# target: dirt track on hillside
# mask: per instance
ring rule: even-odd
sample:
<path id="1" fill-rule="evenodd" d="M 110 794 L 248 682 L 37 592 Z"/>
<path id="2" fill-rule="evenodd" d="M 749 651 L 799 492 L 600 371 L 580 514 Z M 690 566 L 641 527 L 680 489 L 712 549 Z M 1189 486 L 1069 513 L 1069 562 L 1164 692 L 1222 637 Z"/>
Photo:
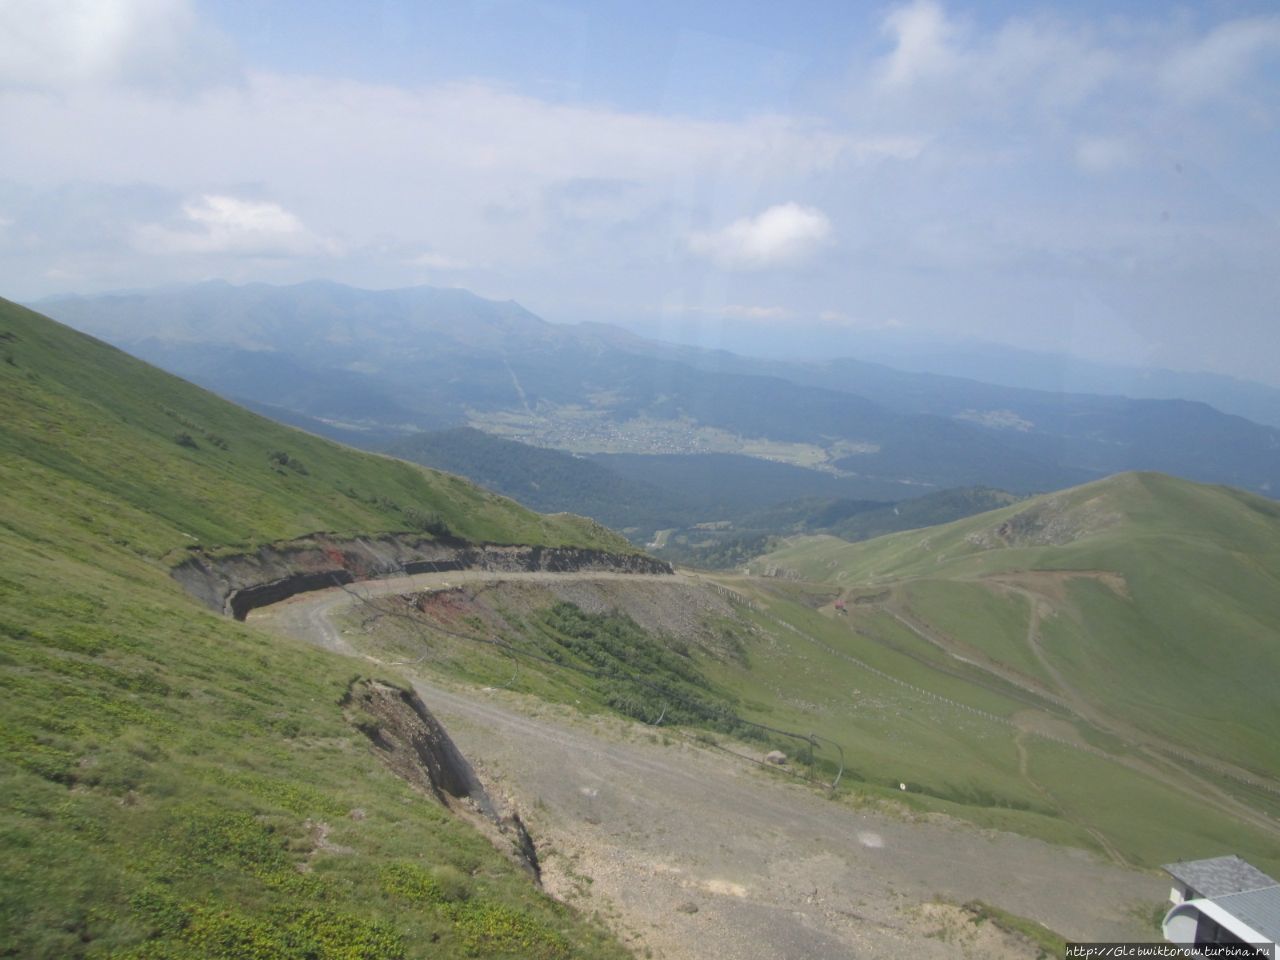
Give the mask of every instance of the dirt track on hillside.
<path id="1" fill-rule="evenodd" d="M 1165 886 L 1156 875 L 1116 867 L 1086 853 L 936 818 L 916 821 L 827 800 L 811 788 L 677 736 L 615 718 L 581 718 L 574 711 L 505 691 L 468 689 L 418 675 L 418 692 L 491 787 L 517 805 L 539 844 L 548 891 L 589 911 L 598 910 L 620 937 L 640 953 L 663 958 L 694 958 L 997 957 L 1035 956 L 1034 949 L 935 901 L 983 900 L 1080 940 L 1151 939 L 1144 920 L 1162 898 Z M 250 621 L 353 656 L 359 640 L 336 629 L 330 616 L 355 598 L 337 590 L 305 595 L 252 614 Z M 360 585 L 370 592 L 403 592 L 473 579 L 456 573 Z M 516 574 L 500 579 L 598 579 L 601 575 Z M 476 573 L 474 580 L 496 580 L 495 574 Z"/>

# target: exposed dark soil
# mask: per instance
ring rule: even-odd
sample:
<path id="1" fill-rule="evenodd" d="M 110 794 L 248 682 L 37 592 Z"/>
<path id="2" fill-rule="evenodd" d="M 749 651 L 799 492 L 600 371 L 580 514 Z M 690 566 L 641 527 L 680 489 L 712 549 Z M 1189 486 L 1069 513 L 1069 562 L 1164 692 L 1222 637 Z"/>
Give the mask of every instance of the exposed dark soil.
<path id="1" fill-rule="evenodd" d="M 540 883 L 541 871 L 536 848 L 518 812 L 504 802 L 495 802 L 461 752 L 415 691 L 402 689 L 381 681 L 361 679 L 352 682 L 342 703 L 349 721 L 369 738 L 375 755 L 400 777 L 425 794 L 429 794 L 454 811 L 476 821 L 493 842 Z"/>
<path id="2" fill-rule="evenodd" d="M 468 570 L 503 572 L 618 572 L 648 574 L 673 574 L 670 564 L 642 554 L 613 553 L 584 548 L 470 543 L 405 534 L 345 540 L 318 534 L 306 539 L 267 545 L 253 553 L 219 556 L 197 553 L 173 568 L 172 576 L 191 594 L 214 610 L 242 619 L 253 609 L 283 600 L 296 594 L 359 581 L 395 576 Z"/>

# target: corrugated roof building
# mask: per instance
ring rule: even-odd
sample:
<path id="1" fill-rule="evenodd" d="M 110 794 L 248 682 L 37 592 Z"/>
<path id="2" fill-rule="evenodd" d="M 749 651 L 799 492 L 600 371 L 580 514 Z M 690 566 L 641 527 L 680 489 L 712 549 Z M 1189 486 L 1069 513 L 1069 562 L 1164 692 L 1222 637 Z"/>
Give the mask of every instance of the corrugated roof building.
<path id="1" fill-rule="evenodd" d="M 1268 947 L 1267 956 L 1274 956 L 1280 937 L 1280 883 L 1237 856 L 1232 855 L 1203 860 L 1181 862 L 1165 865 L 1164 869 L 1176 881 L 1169 897 L 1172 905 L 1163 922 L 1164 937 L 1171 942 L 1190 945 L 1203 945 L 1219 943 L 1245 943 Z"/>

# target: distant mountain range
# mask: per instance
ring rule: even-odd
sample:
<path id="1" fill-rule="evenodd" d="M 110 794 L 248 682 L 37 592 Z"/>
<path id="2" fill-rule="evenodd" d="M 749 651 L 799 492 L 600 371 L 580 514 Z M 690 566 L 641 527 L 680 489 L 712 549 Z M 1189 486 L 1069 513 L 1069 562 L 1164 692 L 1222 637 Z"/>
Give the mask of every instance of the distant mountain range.
<path id="1" fill-rule="evenodd" d="M 1280 388 L 1220 374 L 1137 367 L 1099 362 L 981 342 L 962 341 L 942 347 L 918 344 L 884 343 L 865 353 L 863 358 L 903 370 L 960 377 L 1005 386 L 1076 393 L 1117 395 L 1140 399 L 1184 399 L 1205 402 L 1225 412 L 1244 417 L 1269 426 L 1280 427 Z"/>
<path id="2" fill-rule="evenodd" d="M 822 330 L 812 327 L 790 329 L 783 325 L 773 328 L 756 324 L 736 330 L 735 353 L 753 357 L 785 358 L 793 361 L 832 357 L 852 357 L 905 372 L 926 373 L 1004 386 L 1059 393 L 1123 396 L 1135 399 L 1181 399 L 1204 402 L 1223 411 L 1280 428 L 1280 384 L 1272 385 L 1216 373 L 1183 371 L 1085 359 L 1062 353 L 1038 351 L 970 338 L 932 337 L 897 329 Z M 708 338 L 707 331 L 695 326 L 686 331 L 675 331 L 679 343 L 713 352 L 723 347 L 723 333 L 718 327 L 713 338 Z"/>
<path id="3" fill-rule="evenodd" d="M 650 341 L 609 326 L 550 324 L 512 302 L 493 302 L 463 291 L 426 288 L 369 292 L 322 281 L 281 287 L 208 283 L 132 293 L 42 301 L 41 310 L 262 412 L 375 450 L 419 431 L 469 426 L 512 439 L 590 456 L 628 478 L 668 490 L 709 476 L 736 510 L 767 507 L 745 491 L 784 487 L 782 501 L 808 496 L 891 502 L 956 487 L 989 486 L 1023 494 L 1060 488 L 1123 470 L 1146 469 L 1268 493 L 1280 488 L 1280 430 L 1222 412 L 1204 403 L 1043 391 L 896 369 L 852 358 L 812 363 L 776 362 Z"/>

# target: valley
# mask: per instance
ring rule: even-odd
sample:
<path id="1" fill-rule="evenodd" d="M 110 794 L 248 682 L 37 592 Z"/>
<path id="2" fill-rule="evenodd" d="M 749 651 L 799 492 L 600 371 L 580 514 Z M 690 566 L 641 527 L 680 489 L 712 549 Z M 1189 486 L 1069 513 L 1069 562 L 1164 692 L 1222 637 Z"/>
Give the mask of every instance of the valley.
<path id="1" fill-rule="evenodd" d="M 713 453 L 737 454 L 838 473 L 832 465 L 833 461 L 857 452 L 876 452 L 872 445 L 841 442 L 828 450 L 816 444 L 750 439 L 718 428 L 701 426 L 690 419 L 662 420 L 642 417 L 620 422 L 613 420 L 605 411 L 561 407 L 543 412 L 472 414 L 469 425 L 488 434 L 529 444 L 579 454 L 691 455 Z"/>

